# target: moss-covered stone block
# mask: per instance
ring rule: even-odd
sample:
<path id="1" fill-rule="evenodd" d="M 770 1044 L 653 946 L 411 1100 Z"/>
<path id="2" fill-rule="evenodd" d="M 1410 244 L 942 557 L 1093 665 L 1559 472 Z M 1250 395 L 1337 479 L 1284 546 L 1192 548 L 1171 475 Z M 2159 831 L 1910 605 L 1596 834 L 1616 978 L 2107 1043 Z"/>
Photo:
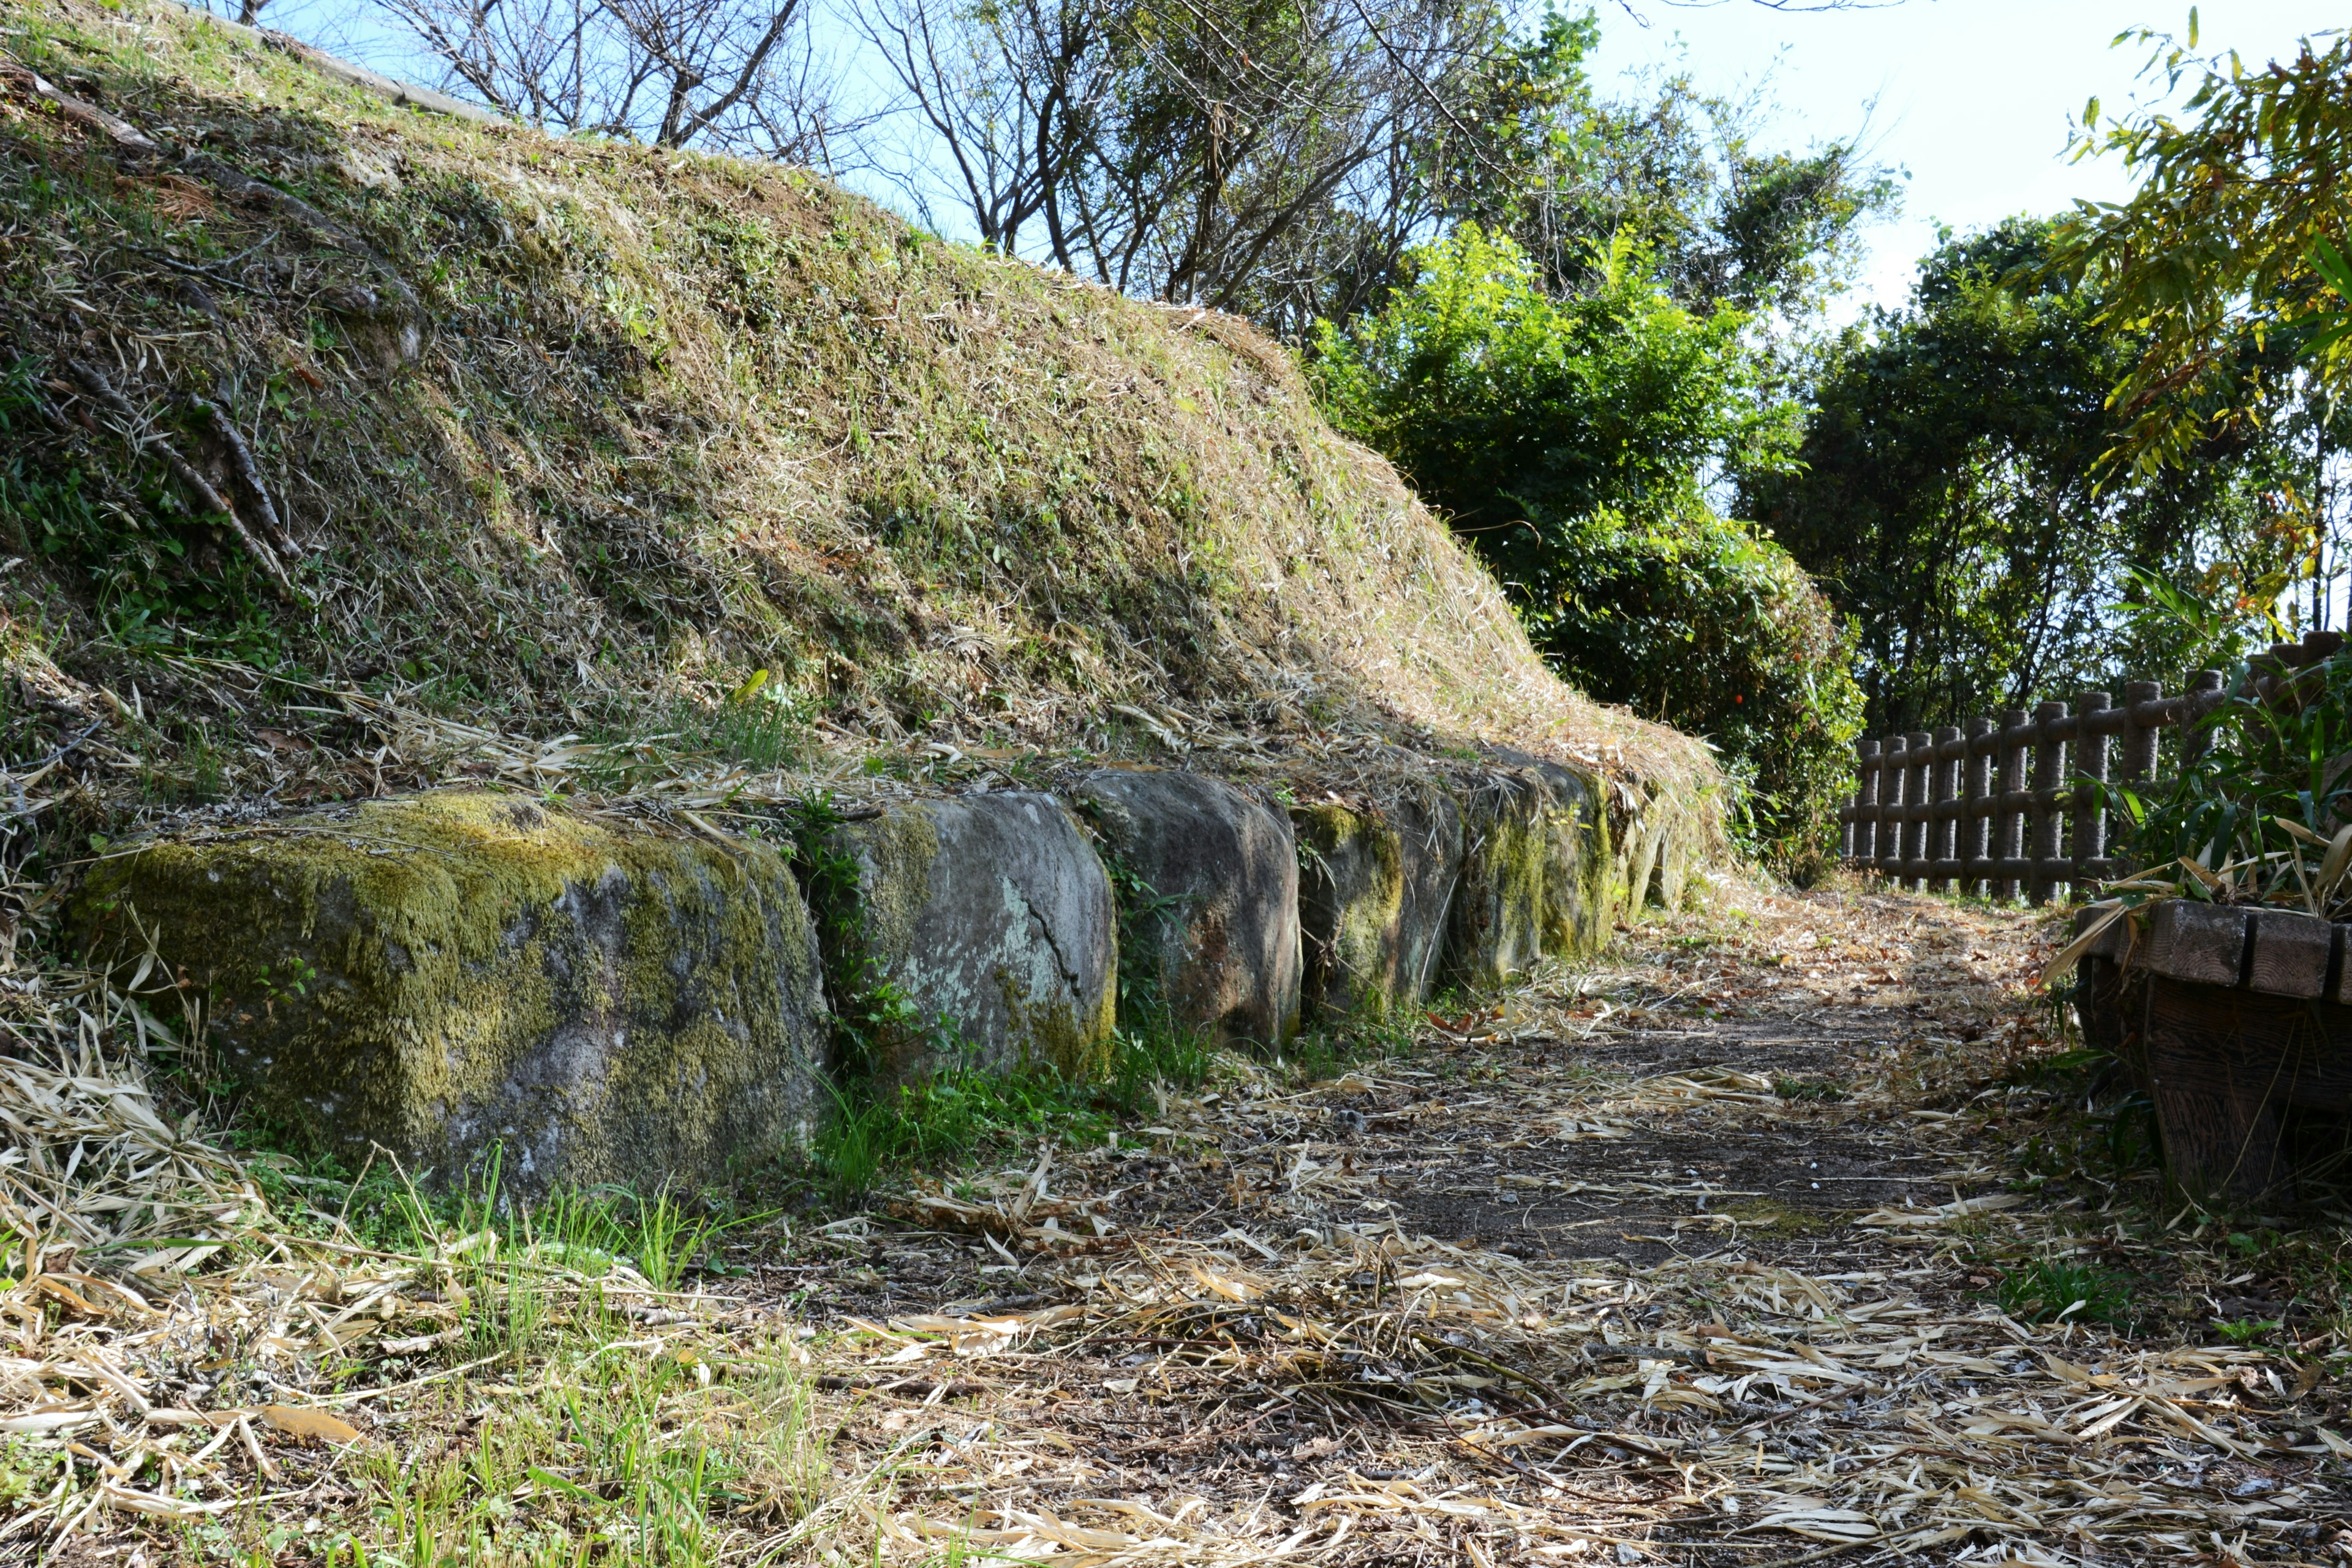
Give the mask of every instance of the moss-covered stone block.
<path id="1" fill-rule="evenodd" d="M 1474 989 L 1493 988 L 1532 965 L 1544 953 L 1544 880 L 1554 849 L 1550 789 L 1538 774 L 1522 770 L 1499 770 L 1475 774 L 1456 797 L 1463 819 L 1463 869 L 1449 916 L 1441 971 L 1445 984 Z"/>
<path id="2" fill-rule="evenodd" d="M 1620 785 L 1608 815 L 1610 832 L 1607 892 L 1612 920 L 1635 918 L 1645 905 L 1680 911 L 1696 906 L 1706 886 L 1704 866 L 1731 858 L 1718 802 L 1701 788 Z"/>
<path id="3" fill-rule="evenodd" d="M 1597 773 L 1520 752 L 1497 748 L 1496 760 L 1538 782 L 1538 810 L 1546 844 L 1540 924 L 1542 952 L 1549 956 L 1572 956 L 1594 953 L 1605 943 L 1613 924 L 1611 879 L 1614 864 L 1608 798 L 1615 785 Z"/>
<path id="4" fill-rule="evenodd" d="M 357 1159 L 376 1142 L 447 1182 L 499 1147 L 502 1181 L 527 1190 L 559 1183 L 698 1184 L 805 1139 L 828 1023 L 814 929 L 783 855 L 756 841 L 726 844 L 553 810 L 524 797 L 455 790 L 383 801 L 209 836 L 157 840 L 99 863 L 72 910 L 92 953 L 110 960 L 134 955 L 150 932 L 163 961 L 203 992 L 211 1048 L 267 1124 Z"/>
<path id="5" fill-rule="evenodd" d="M 1296 807 L 1289 813 L 1300 850 L 1299 902 L 1306 1008 L 1312 1016 L 1387 1018 L 1410 1010 L 1427 995 L 1433 983 L 1452 900 L 1461 873 L 1463 829 L 1460 811 L 1450 798 L 1434 794 L 1360 811 L 1336 803 Z"/>
<path id="6" fill-rule="evenodd" d="M 1598 774 L 1521 752 L 1496 747 L 1486 768 L 1456 782 L 1464 839 L 1462 877 L 1450 917 L 1444 972 L 1448 982 L 1475 989 L 1496 985 L 1544 957 L 1594 953 L 1605 943 L 1623 899 L 1618 843 L 1609 802 L 1616 784 Z"/>
<path id="7" fill-rule="evenodd" d="M 1105 768 L 1085 775 L 1076 795 L 1111 854 L 1133 879 L 1135 903 L 1123 928 L 1131 1000 L 1139 996 L 1178 1026 L 1202 1029 L 1219 1042 L 1278 1046 L 1296 1034 L 1301 1006 L 1300 870 L 1291 823 L 1283 811 L 1227 783 L 1178 769 Z"/>
<path id="8" fill-rule="evenodd" d="M 872 1042 L 881 1059 L 859 1065 L 892 1079 L 908 1079 L 959 1054 L 986 1067 L 1041 1063 L 1080 1077 L 1097 1070 L 1105 1060 L 1115 1021 L 1118 961 L 1115 910 L 1108 879 L 1089 841 L 1066 807 L 1050 795 L 1012 791 L 946 799 L 894 803 L 874 818 L 831 828 L 819 852 L 840 858 L 839 871 L 816 877 L 828 961 L 850 1017 L 877 1018 L 898 1011 L 906 1023 Z"/>

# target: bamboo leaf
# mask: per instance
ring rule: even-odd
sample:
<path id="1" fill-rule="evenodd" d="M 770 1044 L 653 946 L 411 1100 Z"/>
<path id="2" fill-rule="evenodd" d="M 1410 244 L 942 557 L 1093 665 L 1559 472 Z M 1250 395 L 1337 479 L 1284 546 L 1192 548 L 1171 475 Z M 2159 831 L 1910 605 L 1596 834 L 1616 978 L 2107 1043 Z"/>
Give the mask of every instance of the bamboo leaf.
<path id="1" fill-rule="evenodd" d="M 2317 879 L 2318 892 L 2324 897 L 2330 895 L 2352 866 L 2352 825 L 2347 825 L 2338 832 L 2330 845 L 2321 865 Z"/>
<path id="2" fill-rule="evenodd" d="M 2128 916 L 2133 906 L 2117 901 L 2089 927 L 2050 960 L 2040 976 L 2039 984 L 2046 988 L 2054 979 L 2070 971 L 2085 952 L 2099 941 L 2116 921 Z"/>

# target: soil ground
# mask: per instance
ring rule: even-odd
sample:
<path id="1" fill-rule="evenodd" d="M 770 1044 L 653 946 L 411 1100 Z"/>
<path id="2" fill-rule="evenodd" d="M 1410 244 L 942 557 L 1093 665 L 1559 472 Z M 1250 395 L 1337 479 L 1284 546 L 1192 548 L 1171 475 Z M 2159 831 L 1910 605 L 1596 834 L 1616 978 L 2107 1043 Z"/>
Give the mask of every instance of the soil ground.
<path id="1" fill-rule="evenodd" d="M 399 1242 L 361 1236 L 310 1200 L 314 1225 L 257 1237 L 254 1260 L 146 1302 L 55 1255 L 37 1282 L 57 1302 L 16 1340 L 52 1438 L 0 1438 L 0 1494 L 23 1507 L 0 1545 L 63 1562 L 392 1564 L 908 1563 L 2352 1563 L 2352 1407 L 2347 1334 L 2352 1247 L 2341 1201 L 2299 1215 L 2210 1214 L 2165 1194 L 2144 1114 L 2035 981 L 2052 927 L 2022 910 L 1853 889 L 1775 895 L 1732 888 L 1700 913 L 1643 921 L 1591 966 L 1546 969 L 1504 994 L 1391 1034 L 1386 1054 L 1242 1062 L 1103 1133 L 1001 1151 L 994 1168 L 913 1182 L 838 1218 L 817 1211 L 730 1232 L 720 1271 L 678 1281 L 641 1209 L 629 1261 L 551 1218 L 474 1213 Z"/>
<path id="2" fill-rule="evenodd" d="M 1224 1083 L 1100 1150 L 1057 1152 L 822 1232 L 813 1254 L 760 1268 L 776 1306 L 844 1329 L 830 1373 L 845 1448 L 921 1459 L 875 1523 L 883 1547 L 1181 1559 L 1538 1562 L 1604 1552 L 1618 1560 L 1768 1563 L 1810 1556 L 2098 1561 L 2178 1552 L 2287 1562 L 2352 1558 L 2340 1318 L 2314 1334 L 2327 1287 L 2297 1294 L 2279 1227 L 2148 1208 L 2147 1172 L 2098 1156 L 2119 1122 L 2079 1114 L 2113 1089 L 2076 1069 L 2063 1009 L 2025 992 L 2043 955 L 2033 917 L 1927 897 L 1846 892 L 1755 897 L 1628 933 L 1601 966 L 1545 973 L 1474 1016 L 1435 1019 L 1412 1049 L 1286 1092 L 1274 1071 Z"/>

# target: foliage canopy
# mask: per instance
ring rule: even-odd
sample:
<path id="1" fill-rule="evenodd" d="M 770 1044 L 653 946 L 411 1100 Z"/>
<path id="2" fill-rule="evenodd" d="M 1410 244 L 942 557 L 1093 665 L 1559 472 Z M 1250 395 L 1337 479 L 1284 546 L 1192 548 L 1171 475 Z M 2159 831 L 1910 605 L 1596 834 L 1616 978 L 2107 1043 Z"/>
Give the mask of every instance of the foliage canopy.
<path id="1" fill-rule="evenodd" d="M 2055 236 L 2049 222 L 2019 217 L 1971 237 L 1950 237 L 1924 262 L 1910 303 L 1851 328 L 1826 354 L 1794 465 L 1744 473 L 1741 504 L 1801 562 L 1859 626 L 1859 674 L 1874 731 L 1911 730 L 2057 694 L 2237 657 L 2309 554 L 2314 424 L 2327 411 L 2300 403 L 2266 424 L 2205 422 L 2187 440 L 2184 465 L 2117 474 L 2102 462 L 2117 437 L 2106 392 L 2140 360 L 2144 340 L 2116 327 L 2111 303 L 2090 284 L 2048 268 Z M 2232 612 L 2216 638 L 2200 639 L 2177 617 L 2151 612 L 2150 578 Z M 2279 367 L 2246 343 L 2208 374 L 2219 403 Z"/>
<path id="2" fill-rule="evenodd" d="M 2121 419 L 2117 451 L 2139 469 L 2193 462 L 2197 441 L 2217 426 L 2254 418 L 2295 390 L 2294 352 L 2325 334 L 2345 304 L 2318 259 L 2352 246 L 2352 218 L 2344 198 L 2352 179 L 2352 34 L 2306 36 L 2294 58 L 2249 69 L 2236 53 L 2200 56 L 2194 12 L 2185 39 L 2143 31 L 2117 37 L 2155 44 L 2143 77 L 2162 80 L 2169 96 L 2189 88 L 2179 115 L 2151 109 L 2102 122 L 2095 98 L 2086 107 L 2076 154 L 2118 156 L 2140 181 L 2126 204 L 2080 203 L 2061 231 L 2052 261 L 2104 300 L 2105 323 L 2133 338 L 2137 351 L 2121 368 L 2113 391 Z M 2332 398 L 2352 388 L 2352 340 L 2338 334 L 2307 363 L 2307 374 Z M 2259 356 L 2276 338 L 2291 352 L 2252 377 L 2242 374 L 2250 345 Z"/>
<path id="3" fill-rule="evenodd" d="M 1596 287 L 1561 299 L 1542 289 L 1536 263 L 1512 239 L 1468 224 L 1413 255 L 1414 281 L 1345 331 L 1326 325 L 1317 342 L 1318 390 L 1337 424 L 1388 454 L 1503 575 L 1539 648 L 1590 693 L 1713 739 L 1753 787 L 1752 817 L 1763 848 L 1785 859 L 1819 842 L 1860 716 L 1846 637 L 1786 552 L 1709 507 L 1705 479 L 1721 467 L 1783 465 L 1792 431 L 1788 411 L 1767 397 L 1761 360 L 1742 337 L 1746 316 L 1727 304 L 1699 314 L 1676 302 L 1649 276 L 1647 253 L 1622 236 L 1593 256 Z"/>

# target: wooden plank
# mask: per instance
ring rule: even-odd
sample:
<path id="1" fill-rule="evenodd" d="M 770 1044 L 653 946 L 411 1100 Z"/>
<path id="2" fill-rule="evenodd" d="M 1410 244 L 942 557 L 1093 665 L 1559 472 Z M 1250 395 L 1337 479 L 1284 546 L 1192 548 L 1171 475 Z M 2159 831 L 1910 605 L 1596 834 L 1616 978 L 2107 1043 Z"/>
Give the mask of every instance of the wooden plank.
<path id="1" fill-rule="evenodd" d="M 2196 1196 L 2292 1203 L 2295 1196 L 2296 1134 L 2325 1144 L 2327 1129 L 2308 1120 L 2312 1112 L 2337 1121 L 2352 1113 L 2352 1007 L 2148 976 L 2141 1005 L 2145 1081 L 2163 1135 L 2168 1170 L 2182 1189 Z"/>
<path id="2" fill-rule="evenodd" d="M 2183 1192 L 2200 1200 L 2253 1201 L 2267 1196 L 2291 1202 L 2293 1184 L 2279 1146 L 2283 1107 L 2272 1092 L 2283 1044 L 2271 1030 L 2255 1031 L 2263 1001 L 2238 989 L 2182 983 L 2157 972 L 2147 985 L 2144 1030 L 2147 1087 L 2158 1126 L 2168 1174 Z"/>
<path id="3" fill-rule="evenodd" d="M 2251 917 L 2252 956 L 2248 972 L 2250 988 L 2261 994 L 2308 1000 L 2318 999 L 2326 989 L 2337 928 L 2316 917 L 2294 910 L 2265 909 L 2253 911 Z"/>
<path id="4" fill-rule="evenodd" d="M 2155 973 L 2173 980 L 2233 987 L 2241 976 L 2248 927 L 2247 911 L 2242 908 L 2212 905 L 2184 899 L 2168 899 L 2156 905 L 2149 930 L 2147 965 Z"/>

